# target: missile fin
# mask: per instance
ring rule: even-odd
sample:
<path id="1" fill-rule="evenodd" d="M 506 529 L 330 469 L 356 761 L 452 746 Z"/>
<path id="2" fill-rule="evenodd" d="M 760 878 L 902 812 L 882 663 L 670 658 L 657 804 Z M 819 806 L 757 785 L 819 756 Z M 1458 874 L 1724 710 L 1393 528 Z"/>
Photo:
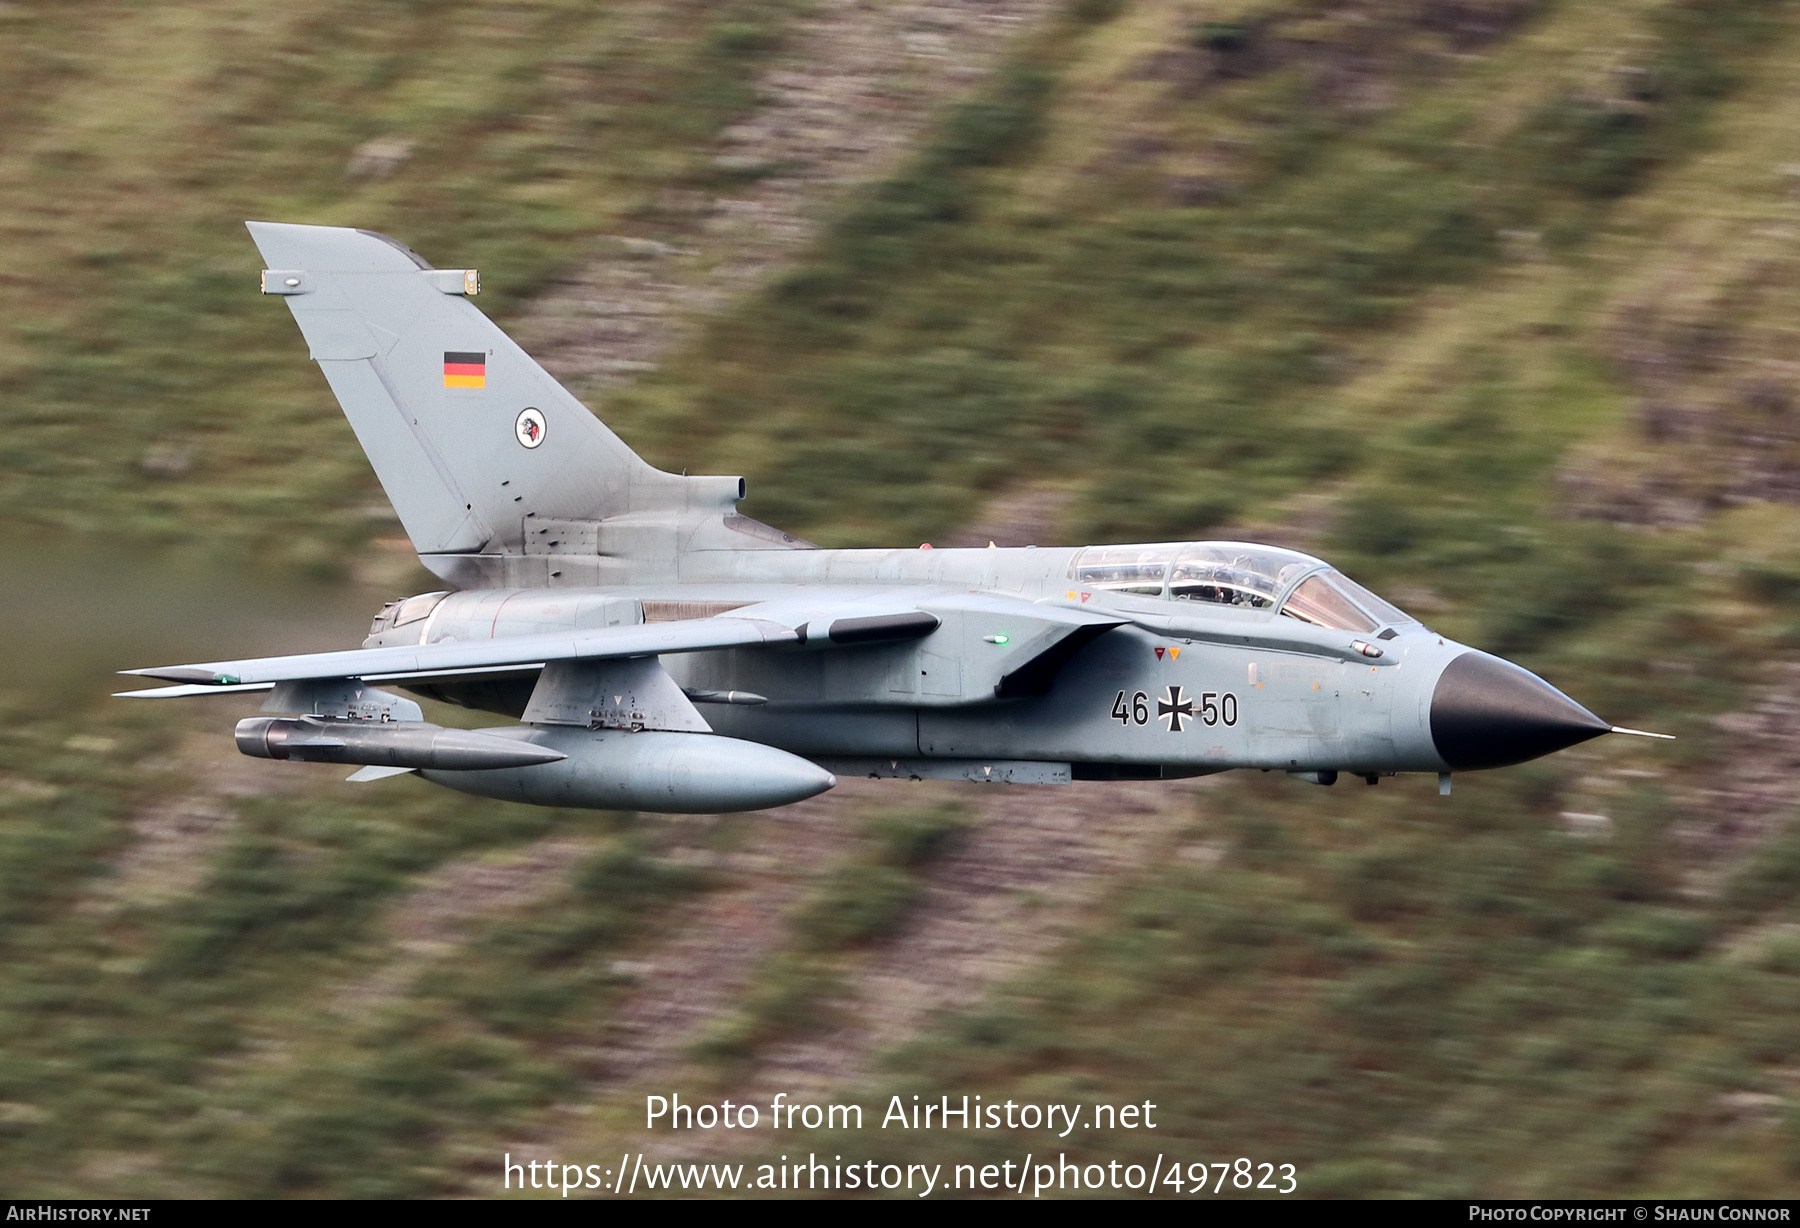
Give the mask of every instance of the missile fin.
<path id="1" fill-rule="evenodd" d="M 417 769 L 404 767 L 365 766 L 346 778 L 346 782 L 365 783 L 385 779 L 395 776 L 414 773 Z"/>

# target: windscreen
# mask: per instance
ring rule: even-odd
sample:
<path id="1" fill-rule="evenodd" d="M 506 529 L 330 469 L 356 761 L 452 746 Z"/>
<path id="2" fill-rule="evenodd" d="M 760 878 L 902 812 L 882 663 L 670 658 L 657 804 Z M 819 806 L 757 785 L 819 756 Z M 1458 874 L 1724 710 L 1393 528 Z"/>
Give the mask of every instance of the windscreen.
<path id="1" fill-rule="evenodd" d="M 1352 598 L 1357 604 L 1383 624 L 1392 625 L 1411 623 L 1419 621 L 1340 573 L 1333 572 L 1330 576 L 1332 584 Z"/>
<path id="2" fill-rule="evenodd" d="M 1325 628 L 1358 632 L 1372 632 L 1379 625 L 1332 583 L 1341 578 L 1333 573 L 1321 573 L 1309 577 L 1298 586 L 1283 607 L 1282 614 Z"/>

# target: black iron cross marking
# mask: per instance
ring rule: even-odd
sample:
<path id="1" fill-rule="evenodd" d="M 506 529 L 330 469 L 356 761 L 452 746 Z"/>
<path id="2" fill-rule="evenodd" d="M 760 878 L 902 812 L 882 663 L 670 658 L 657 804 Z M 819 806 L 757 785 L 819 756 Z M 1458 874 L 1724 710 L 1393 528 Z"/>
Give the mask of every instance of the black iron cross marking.
<path id="1" fill-rule="evenodd" d="M 1182 687 L 1178 685 L 1167 687 L 1165 697 L 1158 701 L 1158 718 L 1167 721 L 1171 732 L 1183 732 L 1182 720 L 1193 718 L 1193 706 L 1191 700 L 1182 699 Z"/>

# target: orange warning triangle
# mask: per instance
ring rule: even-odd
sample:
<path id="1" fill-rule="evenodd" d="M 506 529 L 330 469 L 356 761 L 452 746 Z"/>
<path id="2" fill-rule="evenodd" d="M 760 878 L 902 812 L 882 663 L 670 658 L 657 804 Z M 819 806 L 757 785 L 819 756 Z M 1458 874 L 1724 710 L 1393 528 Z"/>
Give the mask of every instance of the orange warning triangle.
<path id="1" fill-rule="evenodd" d="M 1169 647 L 1169 653 L 1171 660 L 1178 659 L 1181 649 L 1178 647 Z"/>

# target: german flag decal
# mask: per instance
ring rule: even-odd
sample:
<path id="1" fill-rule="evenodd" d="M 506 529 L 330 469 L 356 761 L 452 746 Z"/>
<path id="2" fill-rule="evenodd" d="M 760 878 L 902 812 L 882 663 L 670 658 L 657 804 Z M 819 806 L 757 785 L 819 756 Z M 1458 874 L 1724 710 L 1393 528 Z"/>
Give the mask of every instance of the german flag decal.
<path id="1" fill-rule="evenodd" d="M 485 389 L 485 370 L 486 354 L 481 352 L 444 352 L 443 380 L 445 388 L 474 389 Z"/>

